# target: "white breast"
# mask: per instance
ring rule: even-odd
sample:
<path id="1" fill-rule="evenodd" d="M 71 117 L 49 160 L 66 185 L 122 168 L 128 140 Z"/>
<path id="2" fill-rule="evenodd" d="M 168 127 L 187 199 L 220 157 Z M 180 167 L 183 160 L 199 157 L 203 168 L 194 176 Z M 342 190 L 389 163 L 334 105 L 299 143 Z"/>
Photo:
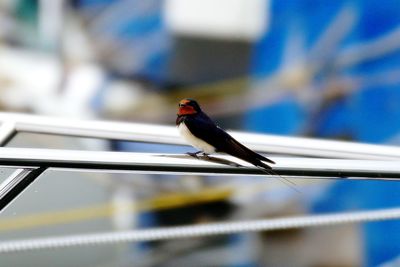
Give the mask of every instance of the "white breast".
<path id="1" fill-rule="evenodd" d="M 179 124 L 178 129 L 181 136 L 191 145 L 207 154 L 211 154 L 215 152 L 215 147 L 198 138 L 193 135 L 187 127 L 184 122 L 183 122 Z"/>

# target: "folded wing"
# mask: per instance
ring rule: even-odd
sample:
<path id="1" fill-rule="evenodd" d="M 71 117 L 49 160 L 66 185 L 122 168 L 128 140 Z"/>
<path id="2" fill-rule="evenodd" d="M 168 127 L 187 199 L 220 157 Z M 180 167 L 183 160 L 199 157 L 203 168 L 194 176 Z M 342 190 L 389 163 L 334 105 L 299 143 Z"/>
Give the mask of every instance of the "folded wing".
<path id="1" fill-rule="evenodd" d="M 215 124 L 206 114 L 200 114 L 202 115 L 195 118 L 189 118 L 185 120 L 185 123 L 193 135 L 205 141 L 211 145 L 215 147 L 218 152 L 223 152 L 241 159 L 250 163 L 256 166 L 259 166 L 268 169 L 272 168 L 263 162 L 267 162 L 272 164 L 276 163 L 271 160 L 251 150 L 239 142 L 226 132 Z"/>

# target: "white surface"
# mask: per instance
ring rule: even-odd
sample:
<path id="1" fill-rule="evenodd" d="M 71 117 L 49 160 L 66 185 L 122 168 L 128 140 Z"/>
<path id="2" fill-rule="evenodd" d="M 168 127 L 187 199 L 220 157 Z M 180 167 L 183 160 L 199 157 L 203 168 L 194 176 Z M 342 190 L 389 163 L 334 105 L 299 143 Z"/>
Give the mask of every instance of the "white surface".
<path id="1" fill-rule="evenodd" d="M 189 0 L 167 0 L 165 6 L 165 18 L 167 26 L 172 32 L 180 35 L 184 35 L 206 37 L 226 39 L 231 39 L 254 40 L 260 38 L 267 28 L 268 20 L 268 11 L 269 1 L 265 0 Z"/>
<path id="2" fill-rule="evenodd" d="M 166 154 L 119 152 L 89 151 L 73 150 L 47 149 L 18 148 L 2 147 L 0 151 L 0 161 L 6 165 L 19 167 L 24 166 L 36 166 L 59 167 L 72 170 L 81 169 L 90 169 L 94 170 L 107 168 L 108 172 L 123 170 L 136 172 L 167 173 L 191 174 L 196 173 L 203 175 L 209 174 L 222 175 L 262 175 L 267 176 L 264 172 L 245 162 L 240 161 L 241 167 L 236 167 L 207 160 L 198 160 L 187 155 L 177 154 Z M 398 161 L 356 160 L 282 157 L 269 157 L 276 162 L 273 169 L 277 172 L 290 171 L 290 175 L 285 176 L 328 179 L 340 177 L 351 177 L 384 180 L 390 178 L 396 180 L 400 179 L 400 165 Z M 220 155 L 215 155 L 216 158 L 239 163 L 238 159 L 232 156 Z M 271 173 L 271 177 L 277 176 Z"/>
<path id="3" fill-rule="evenodd" d="M 158 125 L 154 124 L 134 123 L 116 122 L 93 120 L 72 119 L 59 117 L 37 116 L 14 113 L 4 113 L 0 112 L 0 122 L 15 122 L 15 127 L 17 131 L 24 132 L 31 132 L 53 134 L 59 134 L 67 136 L 77 136 L 110 139 L 136 141 L 182 145 L 186 144 L 179 134 L 175 126 Z M 308 156 L 315 157 L 382 160 L 396 160 L 400 159 L 400 147 L 384 145 L 375 145 L 352 142 L 295 137 L 249 133 L 234 131 L 228 131 L 233 137 L 253 150 L 258 152 Z"/>

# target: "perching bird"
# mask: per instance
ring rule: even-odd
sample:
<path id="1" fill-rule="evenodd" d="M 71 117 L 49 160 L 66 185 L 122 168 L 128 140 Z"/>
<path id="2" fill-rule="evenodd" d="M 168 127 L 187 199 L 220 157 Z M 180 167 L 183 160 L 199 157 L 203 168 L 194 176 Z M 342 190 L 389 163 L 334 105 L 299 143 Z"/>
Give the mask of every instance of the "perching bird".
<path id="1" fill-rule="evenodd" d="M 213 122 L 201 109 L 198 103 L 192 99 L 184 99 L 179 102 L 179 107 L 177 115 L 176 124 L 179 130 L 180 135 L 192 146 L 200 150 L 200 151 L 193 153 L 187 153 L 192 156 L 196 156 L 201 153 L 206 156 L 215 152 L 223 152 L 248 162 L 256 166 L 269 170 L 273 169 L 264 162 L 274 164 L 275 162 L 251 150 L 240 143 Z"/>

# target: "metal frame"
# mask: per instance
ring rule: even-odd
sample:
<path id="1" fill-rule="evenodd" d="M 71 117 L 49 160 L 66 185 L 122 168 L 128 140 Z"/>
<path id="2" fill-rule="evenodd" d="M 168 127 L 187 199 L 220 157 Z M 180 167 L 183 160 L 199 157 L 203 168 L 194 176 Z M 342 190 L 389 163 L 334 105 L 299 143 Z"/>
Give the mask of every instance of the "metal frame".
<path id="1" fill-rule="evenodd" d="M 37 178 L 47 169 L 43 167 L 35 168 L 21 168 L 17 169 L 4 181 L 0 185 L 0 212 L 8 205 L 24 190 Z M 4 118 L 0 127 L 0 147 L 8 144 L 17 133 L 16 124 L 14 120 Z"/>
<path id="2" fill-rule="evenodd" d="M 185 144 L 179 137 L 174 126 L 151 125 L 147 124 L 80 120 L 11 113 L 0 112 L 0 146 L 5 146 L 18 133 L 37 133 L 81 137 L 99 138 L 104 139 L 179 145 Z M 355 143 L 351 142 L 329 141 L 306 138 L 276 136 L 237 132 L 232 131 L 231 134 L 254 150 L 262 152 L 295 156 L 308 156 L 330 158 L 359 159 L 370 160 L 396 160 L 400 158 L 400 148 L 396 147 Z M 312 170 L 306 165 L 316 161 L 311 159 L 303 160 L 299 159 L 291 166 L 279 166 L 273 170 L 280 175 L 315 176 L 328 176 L 343 177 L 347 176 L 360 177 L 374 177 L 378 179 L 384 174 L 385 178 L 399 178 L 397 168 L 393 172 L 384 170 L 390 163 L 380 163 L 379 169 L 365 169 L 371 166 L 368 162 L 359 162 L 359 167 L 342 170 L 346 162 L 334 161 L 318 162 L 326 165 L 337 164 L 336 169 L 326 168 L 322 165 L 314 166 Z M 38 160 L 33 164 L 34 159 L 24 158 L 23 151 L 13 150 L 14 157 L 1 157 L 3 165 L 9 164 L 18 167 L 29 165 L 42 168 L 51 167 L 81 168 L 85 167 L 89 168 L 125 170 L 132 169 L 133 163 L 114 162 L 110 165 L 104 158 L 96 163 L 73 161 L 71 157 L 64 157 L 64 163 L 54 161 L 40 164 Z M 182 159 L 174 165 L 162 166 L 168 159 L 164 158 L 153 162 L 154 156 L 147 160 L 153 165 L 136 166 L 135 171 L 165 171 L 188 172 L 238 174 L 266 174 L 254 168 L 232 168 L 224 166 L 217 166 L 204 164 L 200 167 L 196 165 L 190 167 L 186 165 L 181 165 Z M 42 151 L 36 150 L 34 155 L 39 157 L 38 153 L 52 157 L 53 153 L 68 155 L 69 151 Z M 0 195 L 0 212 L 8 203 Z M 26 187 L 18 187 L 18 183 L 11 183 L 22 190 L 14 192 L 14 198 Z M 96 158 L 100 151 L 90 155 L 91 158 Z M 2 149 L 2 155 L 11 151 Z M 41 174 L 36 172 L 29 177 Z M 0 190 L 7 185 L 1 184 Z M 283 162 L 289 162 L 286 158 Z"/>
<path id="3" fill-rule="evenodd" d="M 12 113 L 6 113 L 0 112 L 0 122 L 10 122 L 14 123 L 15 131 L 17 133 L 23 132 L 94 138 L 126 141 L 156 143 L 178 145 L 187 145 L 179 136 L 174 126 L 155 125 L 151 124 L 85 120 L 59 118 Z M 352 142 L 324 140 L 319 139 L 295 137 L 290 137 L 229 131 L 235 138 L 244 143 L 252 149 L 260 152 L 298 156 L 305 156 L 331 158 L 364 159 L 377 159 L 395 160 L 400 159 L 400 147 L 381 145 L 364 144 Z"/>
<path id="4" fill-rule="evenodd" d="M 3 121 L 0 128 L 0 146 L 5 146 L 17 133 L 17 132 L 14 121 Z"/>
<path id="5" fill-rule="evenodd" d="M 0 211 L 5 207 L 39 176 L 49 168 L 60 168 L 70 170 L 98 170 L 180 174 L 189 173 L 221 175 L 263 175 L 291 177 L 331 178 L 393 180 L 400 179 L 400 165 L 397 160 L 400 159 L 400 148 L 347 142 L 317 140 L 313 139 L 230 132 L 239 140 L 257 151 L 295 156 L 311 156 L 315 158 L 281 157 L 270 157 L 277 162 L 270 174 L 229 156 L 219 156 L 211 161 L 194 159 L 187 155 L 177 154 L 162 155 L 158 154 L 142 153 L 57 150 L 52 149 L 0 148 L 0 166 L 7 166 L 17 169 L 0 186 Z M 13 241 L 0 243 L 0 252 L 38 248 L 52 247 L 56 241 L 59 246 L 82 244 L 109 243 L 121 241 L 149 240 L 257 230 L 279 229 L 291 227 L 302 227 L 320 224 L 324 225 L 334 223 L 378 220 L 400 218 L 400 211 L 396 209 L 366 212 L 362 214 L 342 214 L 335 217 L 308 216 L 304 219 L 290 218 L 291 224 L 280 223 L 280 228 L 273 226 L 274 220 L 246 222 L 250 226 L 242 227 L 240 222 L 217 225 L 207 225 L 202 229 L 184 227 L 177 229 L 159 229 L 134 231 L 127 233 L 97 234 L 93 236 L 69 237 L 65 240 L 56 237 L 53 241 L 46 240 L 26 241 Z M 9 113 L 0 113 L 0 145 L 5 146 L 17 133 L 24 132 L 142 142 L 180 145 L 184 144 L 178 137 L 175 127 L 169 126 L 113 122 L 64 119 Z M 243 167 L 229 166 L 233 163 Z M 212 232 L 207 227 L 211 229 L 220 229 Z M 295 224 L 299 219 L 302 224 Z"/>
<path id="6" fill-rule="evenodd" d="M 175 174 L 230 175 L 251 175 L 297 177 L 325 179 L 361 179 L 396 180 L 400 179 L 400 164 L 396 161 L 349 160 L 339 159 L 305 158 L 271 157 L 277 163 L 271 172 L 253 166 L 230 156 L 221 155 L 209 158 L 197 159 L 185 154 L 165 154 L 122 152 L 109 152 L 49 149 L 13 148 L 6 147 L 0 150 L 0 163 L 9 167 L 24 168 L 30 167 L 37 168 L 63 168 L 69 170 L 90 170 L 127 171 L 152 173 Z M 227 165 L 240 163 L 241 167 Z"/>

